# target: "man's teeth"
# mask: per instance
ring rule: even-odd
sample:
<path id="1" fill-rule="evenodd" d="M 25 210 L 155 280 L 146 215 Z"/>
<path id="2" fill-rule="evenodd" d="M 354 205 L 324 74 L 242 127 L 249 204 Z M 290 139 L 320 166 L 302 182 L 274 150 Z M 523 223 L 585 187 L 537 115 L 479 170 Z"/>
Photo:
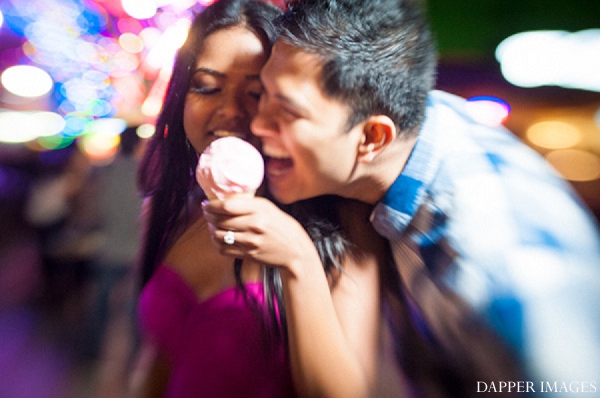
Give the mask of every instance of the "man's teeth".
<path id="1" fill-rule="evenodd" d="M 263 154 L 268 157 L 272 158 L 283 159 L 289 158 L 289 154 L 286 152 L 278 150 L 272 148 L 268 148 L 268 149 L 263 147 Z"/>

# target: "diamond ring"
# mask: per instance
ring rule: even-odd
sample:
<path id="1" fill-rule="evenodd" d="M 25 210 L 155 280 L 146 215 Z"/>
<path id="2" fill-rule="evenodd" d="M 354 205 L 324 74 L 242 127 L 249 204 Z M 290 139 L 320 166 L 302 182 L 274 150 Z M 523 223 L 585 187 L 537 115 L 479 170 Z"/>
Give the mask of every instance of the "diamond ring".
<path id="1" fill-rule="evenodd" d="M 234 232 L 230 230 L 226 232 L 223 239 L 225 244 L 229 245 L 233 245 L 235 243 L 235 239 Z"/>

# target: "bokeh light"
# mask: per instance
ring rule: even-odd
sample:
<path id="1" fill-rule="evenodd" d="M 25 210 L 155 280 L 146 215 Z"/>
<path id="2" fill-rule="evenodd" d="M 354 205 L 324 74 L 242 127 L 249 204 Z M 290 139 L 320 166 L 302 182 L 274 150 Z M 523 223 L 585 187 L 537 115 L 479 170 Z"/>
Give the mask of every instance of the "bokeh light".
<path id="1" fill-rule="evenodd" d="M 140 53 L 144 48 L 144 42 L 137 34 L 127 32 L 122 34 L 119 38 L 119 43 L 122 48 L 126 51 L 132 53 Z"/>
<path id="2" fill-rule="evenodd" d="M 563 149 L 549 152 L 546 156 L 547 161 L 565 178 L 572 181 L 592 181 L 600 178 L 600 158 L 596 155 L 586 151 L 577 149 Z"/>
<path id="3" fill-rule="evenodd" d="M 136 130 L 136 134 L 141 138 L 145 139 L 149 138 L 153 136 L 156 130 L 154 125 L 152 124 L 144 124 L 139 126 Z"/>
<path id="4" fill-rule="evenodd" d="M 72 137 L 63 136 L 59 134 L 60 135 L 56 135 L 44 137 L 40 137 L 36 140 L 35 144 L 39 145 L 39 148 L 46 150 L 56 150 L 65 148 L 73 144 L 74 140 Z M 30 148 L 37 149 L 31 145 Z"/>
<path id="5" fill-rule="evenodd" d="M 535 31 L 518 33 L 503 40 L 496 48 L 496 58 L 500 63 L 503 76 L 512 84 L 523 87 L 533 87 L 550 85 L 594 91 L 600 91 L 600 29 L 591 29 L 573 33 L 564 31 Z"/>
<path id="6" fill-rule="evenodd" d="M 499 98 L 491 96 L 476 96 L 468 99 L 465 105 L 467 112 L 476 120 L 486 125 L 493 126 L 497 126 L 503 124 L 506 120 L 510 113 L 510 107 L 507 102 Z"/>
<path id="7" fill-rule="evenodd" d="M 527 139 L 532 143 L 542 148 L 555 149 L 560 149 L 572 147 L 578 144 L 581 140 L 581 133 L 577 128 L 570 124 L 559 121 L 542 121 L 534 124 L 529 127 L 526 132 Z"/>
<path id="8" fill-rule="evenodd" d="M 40 137 L 56 135 L 62 131 L 66 124 L 65 120 L 59 115 L 55 113 L 46 111 L 31 112 L 4 111 L 0 113 L 0 142 L 11 143 L 24 143 Z"/>
<path id="9" fill-rule="evenodd" d="M 108 135 L 100 133 L 91 133 L 83 136 L 77 141 L 80 149 L 95 165 L 108 164 L 116 154 L 117 152 L 120 141 L 120 135 Z"/>
<path id="10" fill-rule="evenodd" d="M 25 65 L 18 65 L 7 68 L 0 77 L 0 80 L 4 88 L 17 96 L 31 98 L 40 97 L 49 93 L 53 86 L 53 81 L 49 74 L 42 69 L 35 66 Z"/>
<path id="11" fill-rule="evenodd" d="M 157 12 L 156 0 L 122 0 L 121 3 L 124 10 L 127 14 L 134 18 L 139 19 L 148 19 L 153 17 Z"/>
<path id="12" fill-rule="evenodd" d="M 118 124 L 121 131 L 128 125 L 153 124 L 160 109 L 176 52 L 185 41 L 193 16 L 201 11 L 210 3 L 193 0 L 10 0 L 2 10 L 0 21 L 4 20 L 4 26 L 22 38 L 22 43 L 2 53 L 5 72 L 1 80 L 8 92 L 16 96 L 10 106 L 24 103 L 23 96 L 34 97 L 44 96 L 44 103 L 34 103 L 28 99 L 29 110 L 53 110 L 60 120 L 49 127 L 35 134 L 30 127 L 34 121 L 30 114 L 22 115 L 22 129 L 2 129 L 1 142 L 24 143 L 38 151 L 61 147 L 106 126 Z M 40 72 L 39 77 L 23 77 L 23 73 Z M 18 116 L 11 113 L 1 117 L 5 121 Z M 103 124 L 100 120 L 110 120 Z M 56 131 L 61 124 L 62 130 Z"/>
<path id="13" fill-rule="evenodd" d="M 86 125 L 86 129 L 85 134 L 93 133 L 94 134 L 100 134 L 106 136 L 116 136 L 120 134 L 125 130 L 127 126 L 125 120 L 117 118 L 110 119 L 104 118 L 106 119 L 99 119 L 92 121 Z"/>

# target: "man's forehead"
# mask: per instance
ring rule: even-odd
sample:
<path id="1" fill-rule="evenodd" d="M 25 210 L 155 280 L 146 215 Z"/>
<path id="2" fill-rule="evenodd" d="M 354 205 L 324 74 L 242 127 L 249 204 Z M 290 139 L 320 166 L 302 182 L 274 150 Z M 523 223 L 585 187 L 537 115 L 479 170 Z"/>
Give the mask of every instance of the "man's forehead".
<path id="1" fill-rule="evenodd" d="M 264 69 L 267 75 L 274 74 L 294 74 L 300 77 L 308 77 L 312 78 L 320 76 L 323 64 L 321 57 L 316 54 L 312 53 L 291 45 L 279 39 L 275 44 L 272 50 L 271 55 Z"/>

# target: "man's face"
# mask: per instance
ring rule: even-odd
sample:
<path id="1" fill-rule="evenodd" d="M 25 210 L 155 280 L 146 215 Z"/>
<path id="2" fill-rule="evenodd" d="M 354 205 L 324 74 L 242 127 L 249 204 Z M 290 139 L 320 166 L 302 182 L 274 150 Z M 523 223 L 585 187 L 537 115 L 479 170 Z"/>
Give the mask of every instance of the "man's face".
<path id="1" fill-rule="evenodd" d="M 322 63 L 318 56 L 300 50 L 282 42 L 277 42 L 273 49 L 271 56 L 261 73 L 264 90 L 259 103 L 259 112 L 251 124 L 252 132 L 263 140 L 263 152 L 266 157 L 266 176 L 269 188 L 274 197 L 282 203 L 289 203 L 325 194 L 336 194 L 344 196 L 356 165 L 357 151 L 362 137 L 360 124 L 348 132 L 346 124 L 351 111 L 349 107 L 339 101 L 327 97 L 321 89 L 320 78 Z"/>

